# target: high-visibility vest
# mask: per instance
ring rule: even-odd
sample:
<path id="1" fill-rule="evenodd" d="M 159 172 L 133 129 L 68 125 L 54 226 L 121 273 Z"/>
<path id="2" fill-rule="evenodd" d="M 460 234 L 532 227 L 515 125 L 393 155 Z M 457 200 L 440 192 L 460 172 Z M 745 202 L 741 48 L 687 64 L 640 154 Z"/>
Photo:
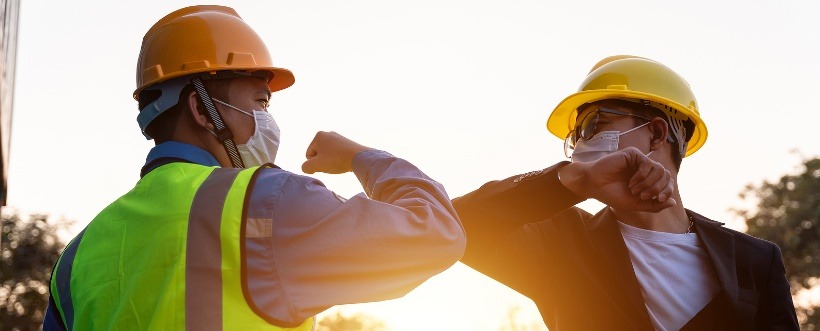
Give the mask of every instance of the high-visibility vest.
<path id="1" fill-rule="evenodd" d="M 71 330 L 312 330 L 314 325 L 313 317 L 296 326 L 285 324 L 269 316 L 254 299 L 262 294 L 249 292 L 245 261 L 245 220 L 253 184 L 260 167 L 244 169 L 219 168 L 179 162 L 164 165 L 145 175 L 133 189 L 103 210 L 66 248 L 55 266 L 51 282 L 51 293 L 65 325 Z M 273 325 L 289 325 L 290 329 Z"/>

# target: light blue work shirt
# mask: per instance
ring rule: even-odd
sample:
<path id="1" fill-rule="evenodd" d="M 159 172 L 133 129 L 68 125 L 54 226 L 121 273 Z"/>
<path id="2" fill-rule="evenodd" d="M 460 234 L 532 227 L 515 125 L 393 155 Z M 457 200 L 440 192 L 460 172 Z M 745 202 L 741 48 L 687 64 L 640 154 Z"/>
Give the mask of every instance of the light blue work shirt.
<path id="1" fill-rule="evenodd" d="M 265 169 L 257 176 L 251 196 L 249 215 L 259 214 L 270 215 L 269 224 L 255 227 L 266 232 L 246 239 L 249 288 L 257 302 L 264 302 L 264 310 L 281 321 L 298 323 L 335 305 L 386 300 L 402 297 L 426 280 L 453 265 L 462 256 L 466 242 L 464 230 L 443 186 L 427 176 L 415 166 L 384 151 L 365 150 L 354 157 L 352 167 L 365 191 L 346 200 L 329 190 L 317 179 L 276 168 Z M 178 142 L 166 142 L 156 146 L 149 152 L 142 175 L 168 162 L 187 162 L 210 166 L 219 166 L 217 160 L 208 152 L 192 145 Z"/>

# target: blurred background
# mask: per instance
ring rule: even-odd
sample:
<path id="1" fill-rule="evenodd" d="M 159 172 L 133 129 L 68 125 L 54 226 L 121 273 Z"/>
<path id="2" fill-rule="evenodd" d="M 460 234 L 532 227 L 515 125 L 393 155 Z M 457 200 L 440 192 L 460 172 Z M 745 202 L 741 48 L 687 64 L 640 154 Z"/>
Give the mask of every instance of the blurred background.
<path id="1" fill-rule="evenodd" d="M 661 2 L 644 0 L 606 1 L 325 1 L 224 1 L 220 4 L 232 7 L 264 38 L 277 65 L 294 71 L 297 84 L 273 95 L 270 109 L 283 131 L 277 163 L 280 167 L 300 174 L 305 149 L 316 131 L 336 131 L 365 145 L 383 149 L 412 162 L 446 186 L 451 197 L 461 196 L 488 181 L 544 168 L 564 159 L 561 140 L 545 131 L 546 118 L 556 104 L 575 91 L 593 64 L 608 55 L 629 54 L 652 58 L 672 68 L 691 84 L 710 134 L 704 148 L 684 160 L 679 178 L 684 206 L 740 230 L 780 243 L 795 290 L 812 287 L 818 276 L 818 230 L 820 182 L 817 87 L 820 80 L 819 2 L 806 0 Z M 153 141 L 145 141 L 136 124 L 135 67 L 142 36 L 163 15 L 196 2 L 184 0 L 48 2 L 3 0 L 0 70 L 0 144 L 2 159 L 3 240 L 0 297 L 0 329 L 26 329 L 26 321 L 41 319 L 42 298 L 55 254 L 105 206 L 132 187 Z M 320 315 L 327 330 L 546 330 L 532 301 L 459 263 L 399 300 L 336 307 Z M 353 175 L 316 175 L 333 191 L 348 198 L 362 190 Z M 818 296 L 802 290 L 796 302 L 806 306 L 818 305 Z M 800 313 L 807 329 L 815 327 L 811 308 Z M 589 200 L 580 205 L 592 213 L 603 205 Z"/>

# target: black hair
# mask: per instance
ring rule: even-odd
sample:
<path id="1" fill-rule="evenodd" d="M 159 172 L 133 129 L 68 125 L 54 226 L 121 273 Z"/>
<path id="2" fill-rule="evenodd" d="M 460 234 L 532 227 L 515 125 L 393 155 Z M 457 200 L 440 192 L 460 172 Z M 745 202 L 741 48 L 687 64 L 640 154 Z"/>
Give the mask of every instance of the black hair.
<path id="1" fill-rule="evenodd" d="M 156 144 L 159 144 L 171 140 L 181 117 L 188 105 L 188 96 L 194 89 L 192 84 L 187 84 L 180 93 L 178 103 L 160 114 L 146 127 L 145 132 L 147 135 L 154 139 Z M 228 102 L 230 79 L 211 79 L 202 81 L 204 85 L 211 97 Z M 162 92 L 158 90 L 143 90 L 138 97 L 138 103 L 139 109 L 142 109 L 160 97 Z M 200 109 L 203 113 L 206 109 Z"/>

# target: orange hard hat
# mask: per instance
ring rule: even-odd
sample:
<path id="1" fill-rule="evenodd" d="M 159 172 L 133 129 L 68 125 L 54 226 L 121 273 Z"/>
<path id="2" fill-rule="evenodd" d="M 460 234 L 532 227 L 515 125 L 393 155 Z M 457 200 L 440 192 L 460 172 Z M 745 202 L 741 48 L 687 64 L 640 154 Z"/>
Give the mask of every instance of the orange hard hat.
<path id="1" fill-rule="evenodd" d="M 205 5 L 182 8 L 167 15 L 154 24 L 144 36 L 136 70 L 136 89 L 132 95 L 138 100 L 140 92 L 149 86 L 178 77 L 200 73 L 214 73 L 221 71 L 266 72 L 269 86 L 272 92 L 284 89 L 294 84 L 293 74 L 288 70 L 274 66 L 267 47 L 259 36 L 249 25 L 245 23 L 234 9 L 222 6 Z"/>

